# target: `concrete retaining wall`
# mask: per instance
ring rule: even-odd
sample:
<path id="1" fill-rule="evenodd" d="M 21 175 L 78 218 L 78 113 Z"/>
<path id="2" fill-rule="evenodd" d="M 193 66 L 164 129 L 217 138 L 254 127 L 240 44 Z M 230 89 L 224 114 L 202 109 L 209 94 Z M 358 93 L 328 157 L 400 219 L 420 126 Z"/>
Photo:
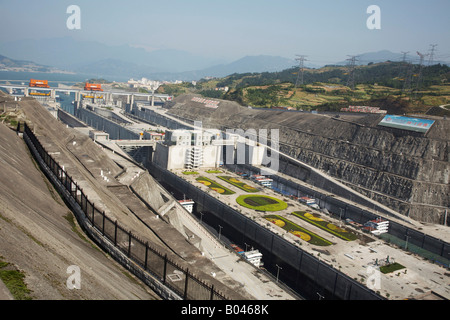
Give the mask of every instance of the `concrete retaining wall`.
<path id="1" fill-rule="evenodd" d="M 152 124 L 156 124 L 173 130 L 178 129 L 192 129 L 192 128 L 181 124 L 171 119 L 157 113 L 149 109 L 141 108 L 142 109 L 134 108 L 131 112 L 128 106 L 126 112 L 137 118 L 141 121 L 145 121 Z"/>
<path id="2" fill-rule="evenodd" d="M 79 119 L 88 125 L 98 130 L 108 132 L 111 140 L 139 140 L 139 134 L 131 131 L 118 124 L 99 115 L 91 111 L 87 110 L 83 108 L 79 108 L 76 115 Z"/>

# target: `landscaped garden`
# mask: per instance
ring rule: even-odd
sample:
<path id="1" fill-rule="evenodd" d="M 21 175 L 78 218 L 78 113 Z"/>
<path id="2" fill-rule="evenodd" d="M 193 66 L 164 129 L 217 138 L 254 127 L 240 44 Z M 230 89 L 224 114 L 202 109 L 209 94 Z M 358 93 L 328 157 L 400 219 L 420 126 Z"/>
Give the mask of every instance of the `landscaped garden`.
<path id="1" fill-rule="evenodd" d="M 253 209 L 259 211 L 279 211 L 283 210 L 287 208 L 287 203 L 281 200 L 271 197 L 263 195 L 240 195 L 236 200 L 238 204 L 247 208 Z"/>
<path id="2" fill-rule="evenodd" d="M 223 171 L 219 170 L 214 170 L 216 169 L 212 170 L 206 170 L 207 173 L 214 173 L 212 174 L 216 173 L 220 173 Z"/>
<path id="3" fill-rule="evenodd" d="M 303 211 L 296 211 L 291 214 L 301 219 L 322 229 L 323 230 L 328 232 L 344 240 L 349 241 L 357 240 L 357 236 L 343 228 L 341 228 L 325 220 L 310 213 Z"/>
<path id="4" fill-rule="evenodd" d="M 244 191 L 252 193 L 260 191 L 258 189 L 243 182 L 235 178 L 228 176 L 216 176 L 219 178 L 222 180 L 223 180 Z"/>
<path id="5" fill-rule="evenodd" d="M 226 195 L 230 195 L 235 193 L 235 192 L 227 188 L 208 178 L 202 176 L 200 177 L 199 177 L 195 180 L 207 186 L 213 190 L 221 194 Z"/>
<path id="6" fill-rule="evenodd" d="M 185 175 L 191 175 L 200 174 L 198 172 L 194 171 L 183 171 L 182 173 Z"/>
<path id="7" fill-rule="evenodd" d="M 383 266 L 380 267 L 380 273 L 381 271 L 384 275 L 385 274 L 397 271 L 405 268 L 404 266 L 400 264 L 395 262 L 395 263 L 390 264 Z"/>
<path id="8" fill-rule="evenodd" d="M 263 218 L 269 221 L 289 232 L 293 234 L 303 240 L 313 245 L 322 246 L 328 246 L 333 244 L 331 242 L 308 230 L 304 228 L 285 218 L 278 215 L 268 215 Z"/>

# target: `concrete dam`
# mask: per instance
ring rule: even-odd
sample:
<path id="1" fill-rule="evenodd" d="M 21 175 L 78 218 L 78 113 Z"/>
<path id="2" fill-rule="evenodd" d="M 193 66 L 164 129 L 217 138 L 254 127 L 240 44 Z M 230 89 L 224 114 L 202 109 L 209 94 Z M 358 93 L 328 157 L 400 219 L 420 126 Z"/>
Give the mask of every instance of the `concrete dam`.
<path id="1" fill-rule="evenodd" d="M 286 241 L 284 237 L 271 232 L 252 220 L 247 218 L 234 209 L 196 187 L 192 182 L 188 183 L 167 171 L 151 165 L 149 158 L 148 170 L 159 181 L 167 183 L 186 196 L 195 200 L 199 209 L 213 212 L 215 224 L 219 223 L 223 227 L 222 234 L 229 236 L 242 245 L 255 245 L 263 252 L 267 270 L 277 275 L 276 265 L 282 266 L 283 271 L 279 278 L 308 299 L 316 299 L 317 292 L 329 299 L 379 299 L 378 294 L 363 285 L 353 278 L 332 267 L 336 261 L 347 264 L 344 260 L 349 258 L 343 254 L 350 248 L 342 248 L 338 245 L 334 249 L 323 251 L 320 259 L 315 257 L 317 252 L 301 249 Z M 363 223 L 372 218 L 371 214 L 357 204 L 349 205 L 333 197 L 337 195 L 349 199 L 357 193 L 342 194 L 346 191 L 337 184 L 335 185 L 306 166 L 299 166 L 293 158 L 281 157 L 280 173 L 273 177 L 276 184 L 295 191 L 304 191 L 318 199 L 321 206 L 336 214 L 342 209 L 343 218 L 349 217 Z M 191 119 L 176 114 L 178 99 L 171 109 L 127 107 L 127 116 L 160 125 L 165 124 L 169 129 L 189 128 L 195 120 L 205 120 L 192 117 Z M 391 220 L 390 233 L 402 239 L 406 236 L 410 243 L 425 248 L 442 257 L 447 256 L 449 247 L 447 243 L 440 240 L 407 228 Z M 211 125 L 207 122 L 202 122 L 207 127 L 223 129 L 234 127 L 230 125 Z M 367 250 L 366 244 L 356 244 L 355 251 L 358 255 L 361 250 Z M 211 111 L 200 104 L 197 112 L 205 114 Z M 109 129 L 112 133 L 117 130 L 103 124 L 95 127 Z M 224 112 L 222 106 L 230 102 L 220 101 L 220 107 L 214 110 Z M 88 116 L 90 125 L 98 122 L 96 117 Z M 314 184 L 321 189 L 317 194 L 311 193 Z M 406 220 L 406 225 L 412 221 L 406 215 L 398 215 Z M 396 294 L 393 298 L 401 298 L 405 292 Z M 268 111 L 266 115 L 277 114 L 279 111 Z M 245 120 L 250 124 L 252 120 L 249 115 Z M 364 203 L 366 209 L 374 203 Z M 247 169 L 257 172 L 257 168 L 248 167 Z M 283 139 L 288 139 L 280 129 Z M 299 181 L 305 182 L 305 186 L 300 186 Z M 218 115 L 224 122 L 225 116 Z M 327 197 L 325 189 L 331 192 Z M 360 274 L 361 270 L 355 270 L 356 274 Z M 421 290 L 426 286 L 421 286 L 416 290 Z M 286 143 L 281 142 L 282 149 Z M 342 184 L 343 180 L 336 180 Z M 359 203 L 358 199 L 352 199 Z M 201 219 L 197 212 L 197 218 Z M 398 291 L 394 289 L 390 293 Z M 380 251 L 381 247 L 375 249 Z"/>
<path id="2" fill-rule="evenodd" d="M 450 149 L 450 120 L 436 118 L 434 125 L 426 135 L 397 129 L 377 126 L 384 116 L 375 114 L 342 114 L 338 117 L 328 115 L 274 110 L 261 110 L 245 108 L 233 102 L 221 101 L 218 108 L 205 108 L 204 104 L 193 101 L 193 95 L 184 95 L 165 105 L 169 108 L 168 114 L 188 122 L 201 121 L 204 127 L 225 130 L 229 128 L 246 130 L 251 129 L 280 129 L 280 151 L 293 159 L 297 159 L 323 172 L 360 193 L 406 216 L 418 221 L 446 225 L 450 224 L 446 211 L 450 204 L 450 165 L 449 161 Z M 280 159 L 280 171 L 288 175 L 302 180 L 313 185 L 317 184 L 311 177 L 311 172 L 285 159 Z M 327 183 L 320 182 L 319 186 L 327 191 Z M 338 189 L 328 190 L 333 193 Z"/>
<path id="3" fill-rule="evenodd" d="M 146 170 L 134 161 L 112 141 L 106 146 L 93 141 L 85 132 L 96 130 L 84 126 L 66 113 L 58 112 L 75 125 L 77 130 L 58 120 L 34 99 L 25 98 L 17 102 L 13 101 L 9 112 L 20 120 L 17 130 L 22 136 L 30 151 L 48 181 L 61 196 L 67 206 L 65 210 L 73 213 L 81 228 L 95 244 L 108 253 L 111 259 L 124 267 L 148 286 L 153 295 L 163 299 L 212 300 L 298 299 L 297 295 L 281 287 L 272 279 L 249 263 L 243 262 L 241 257 L 218 241 L 192 217 L 172 195 L 155 181 Z M 111 121 L 105 118 L 100 122 L 96 114 L 90 112 L 85 115 L 91 124 L 100 125 L 113 133 L 119 128 L 113 126 Z M 65 248 L 70 255 L 70 248 Z"/>

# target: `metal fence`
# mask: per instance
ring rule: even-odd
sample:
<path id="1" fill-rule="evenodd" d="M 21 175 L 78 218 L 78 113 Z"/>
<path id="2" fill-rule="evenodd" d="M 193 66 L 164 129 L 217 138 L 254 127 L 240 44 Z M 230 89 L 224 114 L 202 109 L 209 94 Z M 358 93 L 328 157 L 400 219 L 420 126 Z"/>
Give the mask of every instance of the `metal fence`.
<path id="1" fill-rule="evenodd" d="M 88 222 L 107 239 L 113 244 L 115 248 L 121 252 L 147 272 L 157 278 L 165 286 L 172 290 L 185 300 L 227 300 L 228 298 L 218 291 L 211 285 L 200 279 L 167 257 L 167 255 L 160 252 L 151 247 L 148 242 L 144 241 L 130 231 L 124 228 L 117 222 L 106 216 L 104 211 L 98 210 L 78 185 L 56 161 L 50 156 L 25 122 L 23 132 L 25 140 L 31 151 L 36 150 L 37 154 L 35 157 L 39 156 L 52 173 L 61 183 L 68 192 L 70 196 L 80 207 Z M 17 130 L 20 131 L 20 123 Z"/>

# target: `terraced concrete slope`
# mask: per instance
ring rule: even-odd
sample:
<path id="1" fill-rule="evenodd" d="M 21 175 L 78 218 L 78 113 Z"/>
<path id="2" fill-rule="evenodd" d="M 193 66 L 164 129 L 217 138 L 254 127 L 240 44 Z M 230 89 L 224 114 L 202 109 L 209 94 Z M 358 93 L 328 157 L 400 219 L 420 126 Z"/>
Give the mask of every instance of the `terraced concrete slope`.
<path id="1" fill-rule="evenodd" d="M 401 213 L 419 221 L 443 224 L 444 220 L 445 210 L 450 204 L 450 162 L 450 120 L 435 118 L 436 122 L 426 135 L 377 126 L 383 115 L 341 115 L 338 119 L 332 116 L 297 112 L 249 109 L 232 102 L 221 100 L 216 109 L 192 100 L 193 95 L 183 95 L 175 99 L 169 106 L 169 114 L 185 119 L 202 122 L 204 127 L 223 129 L 280 129 L 280 152 L 301 161 L 325 173 L 367 196 Z M 308 175 L 293 166 L 285 166 L 288 174 L 308 181 Z"/>
<path id="2" fill-rule="evenodd" d="M 167 258 L 184 270 L 189 269 L 190 273 L 205 282 L 213 285 L 216 289 L 230 299 L 253 299 L 252 295 L 238 282 L 225 272 L 215 263 L 203 254 L 197 243 L 191 243 L 185 234 L 180 233 L 174 226 L 160 218 L 156 211 L 166 200 L 162 199 L 161 190 L 156 187 L 147 173 L 145 182 L 136 189 L 144 195 L 143 191 L 147 191 L 146 200 L 153 201 L 160 200 L 152 210 L 148 210 L 147 205 L 131 190 L 127 184 L 123 184 L 119 177 L 127 174 L 127 168 L 122 166 L 105 153 L 101 146 L 96 144 L 86 135 L 66 126 L 55 118 L 41 105 L 32 98 L 23 98 L 17 109 L 35 133 L 43 147 L 52 157 L 73 179 L 97 208 L 113 221 L 117 220 L 122 227 L 162 254 L 167 254 Z M 34 205 L 45 208 L 40 202 L 36 201 Z M 56 241 L 52 246 L 65 247 Z M 42 224 L 44 229 L 47 222 L 44 218 Z M 41 255 L 35 255 L 36 260 Z M 84 256 L 80 254 L 80 261 Z M 21 194 L 16 190 L 17 195 Z"/>
<path id="3" fill-rule="evenodd" d="M 83 234 L 71 212 L 39 169 L 30 154 L 23 140 L 4 124 L 0 124 L 0 258 L 24 273 L 24 280 L 31 293 L 31 298 L 38 300 L 61 300 L 132 299 L 159 299 L 157 295 L 137 281 L 124 269 L 93 245 Z M 69 289 L 66 283 L 72 273 L 67 273 L 68 267 L 76 264 L 80 269 L 80 289 Z"/>

